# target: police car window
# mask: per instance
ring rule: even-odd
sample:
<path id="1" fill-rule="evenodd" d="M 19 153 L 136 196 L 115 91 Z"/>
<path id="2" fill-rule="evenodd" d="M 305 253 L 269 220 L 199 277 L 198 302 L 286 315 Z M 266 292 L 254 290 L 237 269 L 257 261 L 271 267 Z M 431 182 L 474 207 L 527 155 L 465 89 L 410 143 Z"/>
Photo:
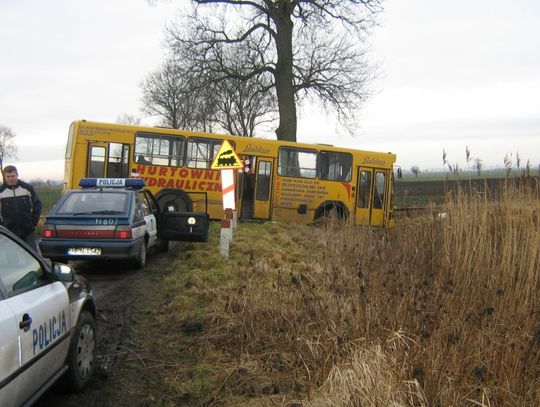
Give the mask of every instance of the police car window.
<path id="1" fill-rule="evenodd" d="M 136 195 L 135 203 L 134 221 L 138 222 L 139 221 L 143 220 L 144 214 L 143 208 L 139 194 Z"/>
<path id="2" fill-rule="evenodd" d="M 24 290 L 39 285 L 44 278 L 44 273 L 39 262 L 27 251 L 5 235 L 0 235 L 0 279 L 6 288 L 8 296 L 18 291 Z"/>
<path id="3" fill-rule="evenodd" d="M 64 201 L 60 203 L 56 211 L 57 214 L 82 214 L 95 212 L 107 213 L 105 212 L 126 213 L 128 201 L 126 192 L 117 192 L 83 191 L 81 192 L 75 192 L 69 195 Z"/>
<path id="4" fill-rule="evenodd" d="M 138 196 L 140 202 L 141 209 L 142 213 L 142 216 L 146 216 L 151 214 L 151 209 L 144 193 L 138 194 Z"/>
<path id="5" fill-rule="evenodd" d="M 144 194 L 147 200 L 151 211 L 154 212 L 158 211 L 159 209 L 159 207 L 156 201 L 152 197 L 149 192 L 144 192 Z"/>

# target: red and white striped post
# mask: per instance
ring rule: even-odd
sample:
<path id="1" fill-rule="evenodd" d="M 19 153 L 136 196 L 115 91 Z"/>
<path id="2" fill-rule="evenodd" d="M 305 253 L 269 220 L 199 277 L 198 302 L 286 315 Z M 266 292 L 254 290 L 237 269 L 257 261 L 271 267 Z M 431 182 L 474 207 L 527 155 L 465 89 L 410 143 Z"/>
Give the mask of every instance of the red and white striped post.
<path id="1" fill-rule="evenodd" d="M 232 223 L 231 219 L 228 219 L 229 215 L 232 219 L 232 210 L 227 210 L 225 214 L 226 218 L 221 221 L 220 247 L 220 253 L 225 257 L 229 257 L 229 245 L 232 238 L 232 227 L 231 223 Z"/>
<path id="2" fill-rule="evenodd" d="M 221 170 L 221 179 L 223 206 L 225 217 L 221 223 L 220 247 L 220 251 L 223 256 L 228 257 L 229 249 L 229 243 L 232 238 L 232 233 L 236 226 L 236 209 L 234 177 L 234 169 L 243 169 L 244 165 L 228 141 L 224 140 L 220 148 L 214 158 L 210 168 L 213 170 Z"/>
<path id="3" fill-rule="evenodd" d="M 220 248 L 220 252 L 224 257 L 228 257 L 230 240 L 232 239 L 234 226 L 235 199 L 234 170 L 230 169 L 221 170 L 222 191 L 223 205 L 225 215 L 225 219 L 221 223 Z"/>

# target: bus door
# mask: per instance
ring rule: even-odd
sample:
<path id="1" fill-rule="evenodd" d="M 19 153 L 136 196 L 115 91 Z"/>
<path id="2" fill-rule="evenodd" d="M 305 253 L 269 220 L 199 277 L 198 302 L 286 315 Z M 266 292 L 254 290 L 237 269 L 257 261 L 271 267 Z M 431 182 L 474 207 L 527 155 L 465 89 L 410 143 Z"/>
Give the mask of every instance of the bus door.
<path id="1" fill-rule="evenodd" d="M 269 158 L 250 157 L 244 160 L 247 164 L 239 178 L 240 193 L 239 196 L 240 219 L 270 219 L 270 203 L 273 160 Z"/>
<path id="2" fill-rule="evenodd" d="M 88 158 L 86 175 L 90 178 L 129 178 L 129 144 L 116 143 L 98 142 L 90 141 L 88 147 Z"/>
<path id="3" fill-rule="evenodd" d="M 386 199 L 387 181 L 387 171 L 383 169 L 376 169 L 359 167 L 358 172 L 357 201 L 355 214 L 356 224 L 361 225 L 380 226 L 384 226 L 386 218 L 385 213 L 385 209 L 387 205 Z"/>
<path id="4" fill-rule="evenodd" d="M 255 173 L 256 177 L 255 188 L 255 195 L 253 217 L 257 219 L 270 219 L 271 200 L 273 165 L 273 159 L 267 158 L 258 158 L 256 164 L 256 169 Z"/>

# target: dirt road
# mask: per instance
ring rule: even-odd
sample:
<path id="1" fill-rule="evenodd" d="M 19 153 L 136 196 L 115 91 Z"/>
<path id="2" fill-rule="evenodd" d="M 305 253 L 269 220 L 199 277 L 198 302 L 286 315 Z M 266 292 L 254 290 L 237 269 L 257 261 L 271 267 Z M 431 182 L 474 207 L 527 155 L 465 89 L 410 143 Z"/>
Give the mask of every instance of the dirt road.
<path id="1" fill-rule="evenodd" d="M 96 299 L 97 309 L 98 338 L 97 351 L 97 362 L 95 375 L 85 390 L 78 394 L 64 393 L 58 384 L 54 386 L 34 405 L 42 407 L 54 406 L 81 407 L 98 405 L 103 406 L 109 405 L 108 400 L 107 378 L 112 374 L 116 366 L 127 351 L 125 344 L 129 337 L 132 302 L 136 300 L 135 287 L 141 280 L 148 279 L 154 268 L 163 267 L 163 257 L 175 256 L 180 246 L 171 243 L 169 254 L 154 254 L 148 257 L 148 262 L 145 268 L 141 270 L 132 269 L 126 262 L 110 262 L 98 263 L 76 262 L 72 264 L 78 274 L 83 276 L 90 281 Z"/>

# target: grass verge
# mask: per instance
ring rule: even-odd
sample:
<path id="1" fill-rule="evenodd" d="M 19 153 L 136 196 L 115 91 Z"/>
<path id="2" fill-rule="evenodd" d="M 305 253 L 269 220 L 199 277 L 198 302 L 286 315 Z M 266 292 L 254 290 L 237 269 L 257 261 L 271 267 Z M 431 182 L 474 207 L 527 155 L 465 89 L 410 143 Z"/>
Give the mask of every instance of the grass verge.
<path id="1" fill-rule="evenodd" d="M 406 219 L 391 231 L 361 229 L 342 224 L 312 226 L 242 223 L 236 232 L 229 260 L 218 254 L 219 229 L 213 224 L 210 244 L 182 244 L 180 254 L 157 259 L 148 277 L 139 283 L 130 345 L 123 366 L 110 385 L 113 405 L 137 405 L 316 406 L 357 406 L 540 405 L 540 300 L 537 294 L 540 287 L 540 207 L 538 184 L 522 189 L 505 189 L 497 201 L 455 193 L 445 203 L 446 217 L 434 213 Z"/>

